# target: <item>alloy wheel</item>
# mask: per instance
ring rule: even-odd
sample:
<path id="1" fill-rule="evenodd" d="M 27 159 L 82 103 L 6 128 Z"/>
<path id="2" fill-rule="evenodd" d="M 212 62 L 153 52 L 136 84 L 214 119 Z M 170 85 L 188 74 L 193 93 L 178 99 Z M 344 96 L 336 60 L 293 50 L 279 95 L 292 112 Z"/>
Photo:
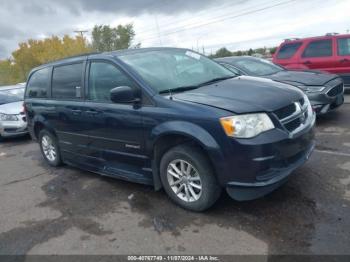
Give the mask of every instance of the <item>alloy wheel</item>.
<path id="1" fill-rule="evenodd" d="M 56 149 L 51 138 L 47 135 L 44 135 L 41 142 L 43 151 L 45 156 L 48 160 L 52 162 L 56 160 L 57 152 L 56 154 Z"/>
<path id="2" fill-rule="evenodd" d="M 167 176 L 168 182 L 170 186 L 173 191 L 177 196 L 177 197 L 186 202 L 192 202 L 197 201 L 200 197 L 202 193 L 202 185 L 200 176 L 198 172 L 193 165 L 184 160 L 176 159 L 169 163 L 167 170 Z"/>

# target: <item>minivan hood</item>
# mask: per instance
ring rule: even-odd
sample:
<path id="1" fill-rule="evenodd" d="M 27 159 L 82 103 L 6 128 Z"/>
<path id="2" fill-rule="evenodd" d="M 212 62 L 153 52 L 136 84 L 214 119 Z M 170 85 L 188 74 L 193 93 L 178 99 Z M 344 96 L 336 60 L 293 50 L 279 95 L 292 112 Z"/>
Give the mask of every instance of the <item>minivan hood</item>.
<path id="1" fill-rule="evenodd" d="M 254 112 L 271 112 L 281 108 L 301 99 L 303 96 L 302 92 L 298 89 L 289 85 L 272 81 L 268 79 L 246 76 L 242 76 L 223 81 L 186 92 L 180 93 L 173 96 L 176 99 L 211 106 L 233 112 L 238 114 Z"/>
<path id="2" fill-rule="evenodd" d="M 331 80 L 337 78 L 337 75 L 325 73 L 306 71 L 294 71 L 284 70 L 286 71 L 281 71 L 276 73 L 272 75 L 265 76 L 263 77 L 271 79 L 273 80 L 290 84 L 295 85 L 316 86 L 322 86 L 324 85 Z"/>
<path id="3" fill-rule="evenodd" d="M 4 104 L 0 105 L 0 113 L 9 114 L 20 114 L 23 110 L 23 101 L 18 101 L 20 102 L 16 102 Z"/>

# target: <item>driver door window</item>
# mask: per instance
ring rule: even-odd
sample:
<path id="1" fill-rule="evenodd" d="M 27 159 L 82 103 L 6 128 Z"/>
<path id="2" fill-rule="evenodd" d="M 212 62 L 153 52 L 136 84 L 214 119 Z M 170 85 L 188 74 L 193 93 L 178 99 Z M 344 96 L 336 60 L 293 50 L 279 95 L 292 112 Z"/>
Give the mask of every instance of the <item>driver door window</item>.
<path id="1" fill-rule="evenodd" d="M 126 86 L 133 87 L 135 86 L 131 80 L 125 74 L 125 73 L 120 70 L 115 66 L 109 63 L 105 62 L 96 62 L 92 61 L 90 66 L 89 79 L 89 92 L 88 96 L 90 100 L 95 101 L 106 101 L 110 102 L 110 90 L 116 87 L 122 86 Z"/>

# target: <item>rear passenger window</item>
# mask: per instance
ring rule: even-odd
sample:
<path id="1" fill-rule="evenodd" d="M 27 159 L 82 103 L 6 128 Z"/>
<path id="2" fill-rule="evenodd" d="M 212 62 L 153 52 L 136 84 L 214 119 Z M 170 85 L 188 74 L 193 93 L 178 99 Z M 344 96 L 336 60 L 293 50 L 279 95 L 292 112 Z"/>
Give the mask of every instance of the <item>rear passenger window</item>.
<path id="1" fill-rule="evenodd" d="M 96 101 L 110 101 L 110 90 L 116 87 L 123 86 L 127 86 L 132 87 L 136 86 L 133 83 L 123 72 L 113 65 L 108 63 L 102 62 L 91 62 L 89 78 L 89 99 Z"/>
<path id="2" fill-rule="evenodd" d="M 328 40 L 321 40 L 310 42 L 309 44 L 304 51 L 303 56 L 304 57 L 323 57 L 332 56 L 332 40 L 330 39 Z"/>
<path id="3" fill-rule="evenodd" d="M 287 59 L 292 57 L 297 51 L 300 47 L 302 43 L 289 43 L 291 44 L 286 44 L 281 47 L 278 53 L 277 58 L 280 59 Z"/>
<path id="4" fill-rule="evenodd" d="M 350 38 L 340 38 L 337 40 L 338 46 L 338 55 L 342 56 L 349 55 L 350 55 Z"/>
<path id="5" fill-rule="evenodd" d="M 26 97 L 33 98 L 46 98 L 49 87 L 49 83 L 51 70 L 53 68 L 49 67 L 47 68 L 41 69 L 33 73 L 27 85 L 26 96 Z"/>
<path id="6" fill-rule="evenodd" d="M 76 63 L 78 64 L 73 64 L 55 67 L 54 66 L 52 81 L 52 97 L 62 99 L 77 99 L 81 98 L 81 93 L 83 65 L 83 63 Z"/>

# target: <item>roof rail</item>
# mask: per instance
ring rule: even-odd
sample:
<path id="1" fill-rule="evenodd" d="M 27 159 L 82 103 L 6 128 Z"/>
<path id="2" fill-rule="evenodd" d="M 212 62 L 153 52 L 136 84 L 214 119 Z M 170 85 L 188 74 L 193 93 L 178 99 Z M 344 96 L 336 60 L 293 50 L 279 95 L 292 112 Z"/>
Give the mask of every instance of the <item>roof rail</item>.
<path id="1" fill-rule="evenodd" d="M 100 54 L 104 52 L 89 52 L 87 53 L 83 53 L 76 55 L 70 56 L 59 58 L 55 60 L 50 61 L 42 64 L 34 68 L 33 70 L 39 68 L 47 66 L 60 62 L 65 61 L 67 59 L 76 58 L 92 55 L 96 54 Z"/>
<path id="2" fill-rule="evenodd" d="M 95 55 L 103 53 L 104 52 L 92 52 L 88 53 L 83 53 L 76 55 L 70 56 L 59 58 L 55 60 L 48 62 L 44 64 L 41 65 L 48 65 L 54 63 L 63 61 L 67 59 L 74 58 L 82 57 L 84 56 Z"/>
<path id="3" fill-rule="evenodd" d="M 78 57 L 91 55 L 103 53 L 101 52 L 86 52 L 88 53 L 83 53 L 76 55 L 71 56 L 63 58 L 61 59 L 73 58 Z"/>
<path id="4" fill-rule="evenodd" d="M 289 39 L 284 39 L 285 42 L 291 41 L 300 40 L 300 38 L 287 38 Z"/>
<path id="5" fill-rule="evenodd" d="M 336 32 L 332 32 L 330 33 L 326 33 L 326 36 L 331 36 L 338 35 L 340 34 Z"/>

